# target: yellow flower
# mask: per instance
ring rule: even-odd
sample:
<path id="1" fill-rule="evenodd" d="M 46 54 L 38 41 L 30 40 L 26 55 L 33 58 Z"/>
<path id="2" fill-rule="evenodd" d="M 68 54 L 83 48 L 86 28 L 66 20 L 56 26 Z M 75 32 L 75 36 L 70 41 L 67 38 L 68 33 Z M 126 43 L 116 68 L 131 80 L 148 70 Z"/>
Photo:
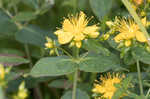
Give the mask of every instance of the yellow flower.
<path id="1" fill-rule="evenodd" d="M 74 45 L 79 48 L 80 48 L 82 44 L 82 40 L 86 39 L 87 38 L 96 38 L 99 34 L 98 29 L 99 31 L 99 27 L 97 25 L 87 26 L 89 21 L 89 19 L 87 19 L 85 14 L 82 12 L 79 13 L 81 14 L 77 14 L 76 16 L 71 16 L 67 19 L 68 18 L 64 19 L 64 20 L 62 24 L 62 26 L 63 24 L 62 29 L 58 29 L 55 33 L 58 37 L 58 42 L 61 44 L 66 44 L 70 42 L 74 42 Z"/>
<path id="2" fill-rule="evenodd" d="M 140 42 L 147 42 L 147 40 L 144 34 L 140 31 L 139 26 L 132 20 L 130 19 L 126 20 L 128 19 L 123 19 L 121 20 L 117 19 L 116 30 L 117 31 L 120 33 L 114 38 L 115 42 L 119 43 L 120 41 L 127 40 L 135 39 Z M 144 18 L 141 20 L 144 26 L 146 26 L 147 22 L 146 24 L 146 18 Z M 128 45 L 130 45 L 129 43 Z"/>
<path id="3" fill-rule="evenodd" d="M 141 18 L 143 19 L 141 20 L 143 24 L 145 27 L 149 27 L 150 23 L 150 21 L 147 21 L 146 17 L 143 17 L 145 18 Z"/>
<path id="4" fill-rule="evenodd" d="M 111 75 L 109 72 L 107 75 L 107 77 L 102 76 L 100 77 L 101 83 L 99 81 L 98 84 L 94 84 L 94 87 L 92 91 L 95 93 L 99 94 L 103 94 L 102 97 L 108 99 L 112 99 L 113 96 L 117 89 L 114 85 L 114 84 L 118 84 L 121 83 L 121 82 L 124 77 L 124 75 L 120 76 L 118 75 L 120 74 L 115 74 Z M 99 97 L 98 99 L 100 99 Z"/>
<path id="5" fill-rule="evenodd" d="M 47 37 L 46 36 L 47 43 L 45 43 L 45 45 L 46 49 L 50 49 L 49 54 L 52 55 L 55 53 L 56 45 L 55 44 L 55 40 L 54 42 L 51 38 Z"/>
<path id="6" fill-rule="evenodd" d="M 48 37 L 46 37 L 47 43 L 45 43 L 45 47 L 48 48 L 53 48 L 54 46 L 52 39 Z"/>
<path id="7" fill-rule="evenodd" d="M 0 80 L 4 80 L 5 76 L 5 70 L 3 65 L 1 63 L 0 66 Z"/>
<path id="8" fill-rule="evenodd" d="M 26 99 L 28 95 L 28 92 L 26 88 L 25 87 L 25 82 L 22 82 L 19 87 L 19 89 L 17 95 L 14 96 L 14 99 Z"/>

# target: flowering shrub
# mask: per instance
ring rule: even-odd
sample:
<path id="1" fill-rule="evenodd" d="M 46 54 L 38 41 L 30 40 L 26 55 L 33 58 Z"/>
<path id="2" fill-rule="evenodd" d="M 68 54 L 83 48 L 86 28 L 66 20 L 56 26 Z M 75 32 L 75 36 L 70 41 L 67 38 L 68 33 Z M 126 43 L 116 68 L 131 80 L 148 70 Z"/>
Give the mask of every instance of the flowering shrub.
<path id="1" fill-rule="evenodd" d="M 150 99 L 150 38 L 149 33 L 150 27 L 150 0 L 0 0 L 0 47 L 0 99 Z"/>

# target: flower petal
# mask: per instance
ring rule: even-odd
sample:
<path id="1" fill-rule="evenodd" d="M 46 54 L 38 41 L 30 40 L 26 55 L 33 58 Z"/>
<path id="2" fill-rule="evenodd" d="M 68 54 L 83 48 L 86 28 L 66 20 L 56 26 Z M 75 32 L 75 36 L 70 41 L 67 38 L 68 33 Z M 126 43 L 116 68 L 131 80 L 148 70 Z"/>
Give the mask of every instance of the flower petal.
<path id="1" fill-rule="evenodd" d="M 100 32 L 91 32 L 89 35 L 90 38 L 94 38 L 98 37 L 99 33 Z"/>
<path id="2" fill-rule="evenodd" d="M 146 17 L 145 17 L 141 19 L 143 25 L 146 26 L 147 21 L 146 23 Z"/>
<path id="3" fill-rule="evenodd" d="M 73 30 L 73 25 L 70 21 L 69 19 L 65 19 L 63 23 L 63 30 L 66 32 L 72 32 Z"/>
<path id="4" fill-rule="evenodd" d="M 64 44 L 68 43 L 72 40 L 73 36 L 72 33 L 68 32 L 61 32 L 63 33 L 59 33 L 58 36 L 58 40 L 60 44 Z"/>
<path id="5" fill-rule="evenodd" d="M 80 41 L 84 39 L 85 37 L 86 36 L 82 33 L 75 33 L 74 36 L 74 40 L 76 41 Z"/>
<path id="6" fill-rule="evenodd" d="M 95 25 L 91 25 L 93 26 L 88 26 L 84 29 L 83 33 L 88 35 L 89 34 L 94 33 L 92 32 L 97 32 L 99 29 L 99 27 Z"/>
<path id="7" fill-rule="evenodd" d="M 146 42 L 147 40 L 143 33 L 139 31 L 140 32 L 136 32 L 136 39 L 140 42 Z"/>
<path id="8" fill-rule="evenodd" d="M 83 28 L 87 25 L 88 21 L 86 18 L 86 15 L 82 12 L 80 12 L 78 22 L 77 26 L 80 28 Z"/>
<path id="9" fill-rule="evenodd" d="M 88 26 L 84 29 L 83 33 L 87 35 L 92 38 L 96 38 L 99 34 L 98 29 L 99 31 L 99 27 L 95 25 L 91 25 L 93 26 Z"/>

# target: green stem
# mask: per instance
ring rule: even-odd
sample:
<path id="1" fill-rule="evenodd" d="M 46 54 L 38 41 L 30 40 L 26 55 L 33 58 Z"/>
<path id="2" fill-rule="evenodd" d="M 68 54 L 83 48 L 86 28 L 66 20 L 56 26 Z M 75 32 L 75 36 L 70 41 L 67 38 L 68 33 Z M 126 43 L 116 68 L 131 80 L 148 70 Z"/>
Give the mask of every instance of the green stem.
<path id="1" fill-rule="evenodd" d="M 131 3 L 127 0 L 122 0 L 123 3 L 128 10 L 131 15 L 134 19 L 135 21 L 138 25 L 141 30 L 144 34 L 148 41 L 149 47 L 150 45 L 150 38 L 148 33 L 141 21 L 135 10 L 133 9 Z"/>
<path id="2" fill-rule="evenodd" d="M 72 58 L 72 55 L 67 52 L 67 51 L 60 47 L 55 47 L 61 50 L 65 53 L 70 57 Z"/>
<path id="3" fill-rule="evenodd" d="M 0 8 L 3 8 L 3 0 L 0 0 Z"/>
<path id="4" fill-rule="evenodd" d="M 146 99 L 148 99 L 148 97 L 150 93 L 150 87 L 146 95 Z"/>
<path id="5" fill-rule="evenodd" d="M 59 56 L 60 56 L 58 51 L 56 47 L 55 49 L 56 55 Z"/>
<path id="6" fill-rule="evenodd" d="M 144 95 L 143 91 L 143 87 L 142 82 L 141 73 L 140 69 L 139 60 L 137 60 L 137 67 L 138 75 L 139 83 L 140 91 L 141 95 Z"/>
<path id="7" fill-rule="evenodd" d="M 77 87 L 78 73 L 78 67 L 77 67 L 75 72 L 74 75 L 73 89 L 72 94 L 72 99 L 76 99 L 76 91 Z M 73 47 L 73 54 L 75 59 L 78 59 L 79 57 L 79 48 L 75 47 Z"/>
<path id="8" fill-rule="evenodd" d="M 25 50 L 25 51 L 27 55 L 28 60 L 30 60 L 29 67 L 30 65 L 30 69 L 31 69 L 33 65 L 30 53 L 28 44 L 24 44 Z M 34 87 L 35 94 L 36 92 L 37 98 L 35 99 L 43 99 L 42 96 L 39 86 L 38 84 L 35 89 Z"/>
<path id="9" fill-rule="evenodd" d="M 30 54 L 29 48 L 28 44 L 24 44 L 25 50 L 27 57 L 30 62 L 29 65 L 31 69 L 33 65 L 32 60 Z"/>
<path id="10" fill-rule="evenodd" d="M 72 99 L 76 99 L 76 92 L 77 86 L 78 74 L 78 70 L 77 68 L 74 74 L 74 78 L 73 87 L 72 95 Z"/>
<path id="11" fill-rule="evenodd" d="M 78 58 L 79 56 L 79 47 L 78 49 L 75 45 L 73 48 L 73 54 L 74 58 Z"/>
<path id="12" fill-rule="evenodd" d="M 78 4 L 77 0 L 73 0 L 72 3 L 73 3 L 74 15 L 76 13 Z"/>

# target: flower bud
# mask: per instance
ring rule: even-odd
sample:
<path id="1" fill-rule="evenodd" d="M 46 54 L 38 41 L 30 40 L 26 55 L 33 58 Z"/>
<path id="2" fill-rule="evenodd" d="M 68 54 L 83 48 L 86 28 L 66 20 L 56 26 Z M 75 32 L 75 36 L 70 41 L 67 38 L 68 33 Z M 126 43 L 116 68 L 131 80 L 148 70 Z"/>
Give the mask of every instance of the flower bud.
<path id="1" fill-rule="evenodd" d="M 125 46 L 128 47 L 131 45 L 131 40 L 126 40 L 125 42 Z"/>

